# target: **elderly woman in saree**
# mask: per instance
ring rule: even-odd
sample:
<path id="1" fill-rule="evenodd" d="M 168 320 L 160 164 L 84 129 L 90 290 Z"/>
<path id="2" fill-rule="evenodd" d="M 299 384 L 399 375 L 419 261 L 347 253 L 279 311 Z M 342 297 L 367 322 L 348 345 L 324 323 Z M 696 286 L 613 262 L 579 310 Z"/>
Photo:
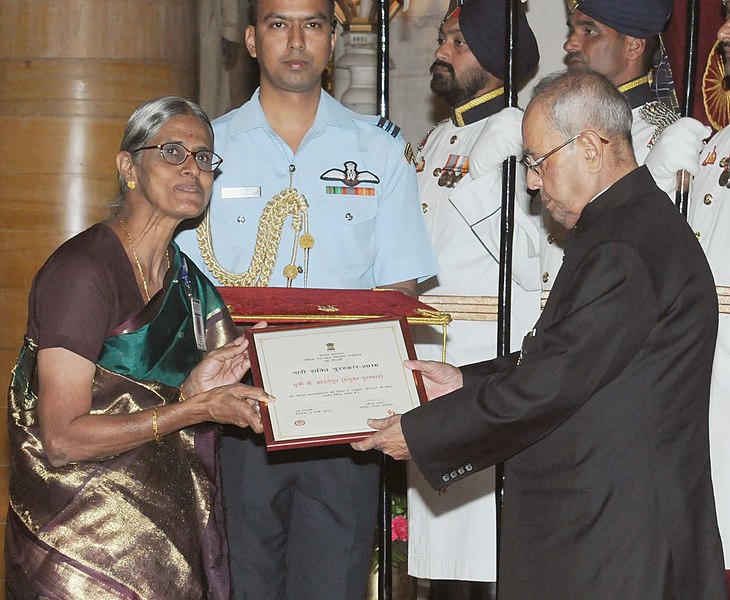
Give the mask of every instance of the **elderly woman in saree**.
<path id="1" fill-rule="evenodd" d="M 27 333 L 11 381 L 8 406 L 12 464 L 5 548 L 8 599 L 225 599 L 229 594 L 227 548 L 224 536 L 217 451 L 217 422 L 262 430 L 256 402 L 272 400 L 264 391 L 239 383 L 249 366 L 247 349 L 215 288 L 180 251 L 171 238 L 181 221 L 199 216 L 207 206 L 219 158 L 213 151 L 213 132 L 206 114 L 195 104 L 179 97 L 164 97 L 142 104 L 129 119 L 117 158 L 120 191 L 109 218 L 64 243 L 36 274 L 30 293 Z"/>

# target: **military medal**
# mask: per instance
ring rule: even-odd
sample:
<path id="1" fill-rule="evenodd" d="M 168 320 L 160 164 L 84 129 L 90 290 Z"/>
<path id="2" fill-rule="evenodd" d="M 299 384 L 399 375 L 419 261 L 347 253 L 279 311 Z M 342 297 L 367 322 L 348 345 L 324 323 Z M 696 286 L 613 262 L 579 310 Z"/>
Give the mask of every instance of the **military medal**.
<path id="1" fill-rule="evenodd" d="M 468 171 L 468 157 L 450 153 L 445 164 L 442 168 L 434 170 L 434 176 L 438 178 L 437 184 L 441 187 L 454 188 Z"/>
<path id="2" fill-rule="evenodd" d="M 703 160 L 702 165 L 703 166 L 711 165 L 715 163 L 717 157 L 716 146 L 713 146 L 713 149 L 707 157 Z"/>
<path id="3" fill-rule="evenodd" d="M 725 157 L 720 160 L 719 165 L 723 170 L 719 177 L 718 183 L 722 187 L 727 187 L 728 181 L 730 181 L 730 165 L 728 164 L 730 157 Z"/>
<path id="4" fill-rule="evenodd" d="M 450 172 L 445 168 L 441 172 L 437 184 L 441 187 L 449 187 L 450 176 Z"/>
<path id="5" fill-rule="evenodd" d="M 725 167 L 725 168 L 721 174 L 720 174 L 718 182 L 721 187 L 726 187 L 728 182 L 730 179 L 730 172 L 729 172 L 727 167 Z"/>

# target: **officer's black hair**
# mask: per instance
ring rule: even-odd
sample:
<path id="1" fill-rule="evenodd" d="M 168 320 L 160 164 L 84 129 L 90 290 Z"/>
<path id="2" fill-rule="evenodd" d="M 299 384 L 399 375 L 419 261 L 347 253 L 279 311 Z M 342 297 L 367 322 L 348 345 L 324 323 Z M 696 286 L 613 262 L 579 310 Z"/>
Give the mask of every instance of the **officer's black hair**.
<path id="1" fill-rule="evenodd" d="M 258 0 L 248 0 L 248 11 L 249 23 L 255 26 L 257 19 Z M 337 22 L 335 18 L 335 0 L 328 0 L 329 13 L 328 17 L 331 23 L 333 32 L 335 30 Z"/>

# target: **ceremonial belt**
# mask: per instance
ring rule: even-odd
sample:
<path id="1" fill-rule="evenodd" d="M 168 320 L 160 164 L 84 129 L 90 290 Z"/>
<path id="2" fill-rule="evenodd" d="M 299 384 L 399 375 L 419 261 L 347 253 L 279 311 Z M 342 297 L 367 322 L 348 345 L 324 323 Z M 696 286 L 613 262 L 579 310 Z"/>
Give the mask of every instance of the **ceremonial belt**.
<path id="1" fill-rule="evenodd" d="M 418 300 L 454 320 L 477 321 L 497 321 L 498 315 L 498 298 L 494 296 L 462 296 L 440 295 L 420 295 Z M 723 286 L 716 286 L 719 314 L 730 314 L 730 286 Z M 446 331 L 448 322 L 441 323 L 443 332 L 442 362 L 446 361 Z M 543 311 L 551 290 L 542 290 L 540 304 Z"/>
<path id="2" fill-rule="evenodd" d="M 718 299 L 718 308 L 720 314 L 730 314 L 730 286 L 716 285 L 716 291 Z M 550 290 L 543 290 L 541 293 L 541 311 L 544 307 L 550 294 Z"/>
<path id="3" fill-rule="evenodd" d="M 730 286 L 716 285 L 718 299 L 719 311 L 720 314 L 730 314 Z"/>
<path id="4" fill-rule="evenodd" d="M 419 301 L 432 307 L 439 312 L 449 314 L 453 320 L 484 321 L 496 321 L 498 310 L 498 298 L 494 296 L 463 296 L 441 295 L 419 295 Z M 717 285 L 716 288 L 718 299 L 719 314 L 730 314 L 730 286 Z M 541 293 L 541 310 L 543 309 L 551 291 L 544 289 Z"/>
<path id="5" fill-rule="evenodd" d="M 462 296 L 440 295 L 421 295 L 418 300 L 432 307 L 438 311 L 449 314 L 453 320 L 486 321 L 496 321 L 498 309 L 498 298 L 494 296 Z"/>

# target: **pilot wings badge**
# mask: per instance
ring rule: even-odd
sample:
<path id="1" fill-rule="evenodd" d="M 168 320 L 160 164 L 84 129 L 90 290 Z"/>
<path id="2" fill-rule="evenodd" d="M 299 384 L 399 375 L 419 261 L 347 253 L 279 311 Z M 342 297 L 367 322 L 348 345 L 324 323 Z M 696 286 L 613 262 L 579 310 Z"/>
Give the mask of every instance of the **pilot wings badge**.
<path id="1" fill-rule="evenodd" d="M 327 171 L 320 176 L 320 179 L 327 181 L 338 181 L 343 183 L 349 187 L 355 187 L 362 183 L 380 183 L 379 179 L 376 175 L 369 171 L 358 171 L 356 162 L 347 160 L 344 164 L 344 170 L 334 168 Z"/>

